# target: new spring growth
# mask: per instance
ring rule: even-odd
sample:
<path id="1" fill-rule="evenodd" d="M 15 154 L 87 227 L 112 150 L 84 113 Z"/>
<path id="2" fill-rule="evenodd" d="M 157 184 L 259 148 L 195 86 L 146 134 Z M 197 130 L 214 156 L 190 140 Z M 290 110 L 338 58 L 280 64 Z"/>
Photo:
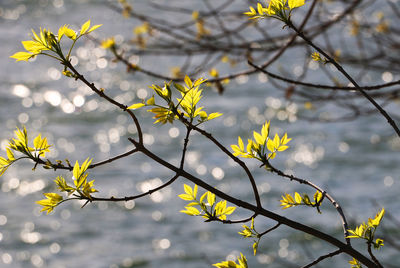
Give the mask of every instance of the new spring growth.
<path id="1" fill-rule="evenodd" d="M 46 55 L 54 58 L 62 62 L 69 59 L 72 49 L 79 38 L 90 33 L 100 27 L 102 25 L 95 25 L 90 27 L 91 22 L 88 20 L 82 25 L 80 30 L 77 32 L 71 29 L 69 25 L 65 25 L 59 28 L 57 35 L 53 33 L 50 29 L 44 29 L 40 28 L 39 32 L 37 34 L 32 28 L 32 40 L 22 41 L 22 45 L 23 45 L 26 51 L 21 51 L 14 54 L 9 57 L 16 59 L 16 61 L 27 61 L 32 58 L 38 55 Z M 61 39 L 65 36 L 73 41 L 68 53 L 65 57 L 61 48 Z"/>
<path id="2" fill-rule="evenodd" d="M 251 221 L 251 222 L 250 226 L 244 225 L 242 225 L 243 230 L 240 232 L 238 232 L 238 234 L 246 238 L 254 238 L 254 240 L 253 247 L 252 245 L 254 255 L 258 254 L 257 253 L 258 245 L 260 241 L 261 237 L 261 234 L 256 231 L 254 224 L 254 216 Z"/>
<path id="3" fill-rule="evenodd" d="M 363 239 L 366 240 L 367 244 L 371 245 L 372 244 L 373 245 L 375 249 L 379 249 L 384 245 L 383 240 L 384 239 L 377 238 L 374 242 L 375 233 L 377 228 L 380 224 L 383 217 L 385 213 L 385 209 L 383 207 L 376 215 L 373 219 L 369 218 L 367 223 L 363 222 L 361 225 L 357 226 L 355 230 L 349 229 L 348 231 L 350 234 L 347 238 Z"/>
<path id="4" fill-rule="evenodd" d="M 246 257 L 241 253 L 240 252 L 240 257 L 237 258 L 237 263 L 234 261 L 225 261 L 218 263 L 212 265 L 218 268 L 248 268 L 247 261 Z"/>
<path id="5" fill-rule="evenodd" d="M 62 176 L 58 176 L 54 181 L 59 191 L 66 193 L 68 197 L 73 195 L 75 199 L 81 199 L 92 200 L 92 193 L 98 192 L 94 187 L 94 180 L 88 181 L 88 175 L 87 170 L 93 160 L 88 158 L 80 165 L 77 160 L 73 168 L 72 175 L 73 184 L 69 184 Z M 46 211 L 48 215 L 56 206 L 69 199 L 65 199 L 60 195 L 56 193 L 44 193 L 45 197 L 48 198 L 35 202 L 43 207 L 41 211 Z"/>
<path id="6" fill-rule="evenodd" d="M 188 185 L 184 184 L 184 189 L 185 193 L 177 196 L 186 201 L 190 201 L 190 203 L 186 205 L 185 210 L 181 210 L 180 212 L 187 214 L 191 216 L 201 216 L 206 219 L 206 221 L 218 220 L 222 221 L 227 219 L 227 215 L 231 214 L 235 211 L 236 207 L 231 206 L 227 208 L 227 201 L 223 200 L 216 203 L 216 199 L 215 194 L 208 191 L 203 194 L 198 200 L 197 196 L 198 190 L 198 186 L 195 184 L 193 188 Z"/>
<path id="7" fill-rule="evenodd" d="M 154 92 L 166 102 L 166 106 L 161 105 L 156 102 L 154 94 L 150 99 L 128 106 L 127 109 L 135 110 L 145 106 L 152 107 L 147 111 L 155 114 L 154 119 L 157 119 L 153 124 L 159 123 L 163 124 L 167 123 L 172 123 L 174 120 L 179 119 L 179 115 L 181 115 L 191 123 L 196 123 L 197 125 L 216 118 L 223 114 L 216 112 L 208 114 L 203 110 L 204 106 L 197 105 L 202 98 L 202 90 L 200 87 L 206 80 L 202 78 L 193 81 L 187 76 L 184 77 L 184 84 L 173 83 L 173 87 L 180 93 L 181 98 L 176 98 L 176 102 L 172 99 L 172 92 L 171 83 L 164 83 L 164 86 L 154 85 L 150 87 Z"/>
<path id="8" fill-rule="evenodd" d="M 6 148 L 7 158 L 3 157 L 0 157 L 0 176 L 3 175 L 10 165 L 19 160 L 25 158 L 31 159 L 36 163 L 41 158 L 45 158 L 46 152 L 50 152 L 51 145 L 48 144 L 46 136 L 43 139 L 40 133 L 33 139 L 33 147 L 30 147 L 28 143 L 28 135 L 27 131 L 25 127 L 23 127 L 22 130 L 18 128 L 14 131 L 15 138 L 10 139 L 7 147 Z M 15 153 L 19 153 L 23 155 L 19 157 L 15 157 Z"/>
<path id="9" fill-rule="evenodd" d="M 313 201 L 311 201 L 310 197 L 306 194 L 301 194 L 297 192 L 295 192 L 294 197 L 289 194 L 286 194 L 282 195 L 282 199 L 280 201 L 280 206 L 284 209 L 301 205 L 312 207 L 316 207 L 319 213 L 321 213 L 320 209 L 319 208 L 322 202 L 324 196 L 320 191 L 316 191 L 316 192 L 313 197 Z"/>
<path id="10" fill-rule="evenodd" d="M 238 140 L 238 145 L 230 145 L 233 151 L 233 155 L 245 158 L 254 158 L 264 163 L 269 160 L 275 158 L 277 151 L 284 151 L 290 147 L 286 145 L 292 138 L 288 138 L 286 133 L 280 138 L 278 134 L 275 134 L 274 138 L 269 138 L 269 131 L 270 123 L 268 120 L 262 127 L 261 132 L 259 133 L 255 131 L 253 132 L 254 140 L 248 138 L 248 143 L 245 149 L 243 141 L 239 135 Z"/>
<path id="11" fill-rule="evenodd" d="M 251 19 L 254 19 L 270 17 L 278 19 L 286 23 L 287 24 L 289 22 L 292 10 L 299 7 L 303 6 L 305 4 L 305 0 L 270 0 L 267 8 L 266 4 L 264 7 L 261 3 L 258 3 L 256 9 L 251 6 L 249 7 L 250 11 L 243 13 Z"/>

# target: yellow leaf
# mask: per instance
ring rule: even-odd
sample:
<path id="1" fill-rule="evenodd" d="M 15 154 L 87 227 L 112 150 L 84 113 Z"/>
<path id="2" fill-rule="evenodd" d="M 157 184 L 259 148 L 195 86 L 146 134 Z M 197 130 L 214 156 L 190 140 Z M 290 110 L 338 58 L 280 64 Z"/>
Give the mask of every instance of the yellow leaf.
<path id="1" fill-rule="evenodd" d="M 275 150 L 274 144 L 273 140 L 269 139 L 268 138 L 267 144 L 267 148 L 270 152 L 274 152 Z"/>
<path id="2" fill-rule="evenodd" d="M 373 219 L 369 219 L 369 222 L 368 220 L 369 225 L 375 228 L 378 227 L 385 213 L 385 209 L 383 207 L 382 210 L 376 214 L 375 218 Z"/>
<path id="3" fill-rule="evenodd" d="M 33 37 L 34 35 L 33 39 L 36 41 L 41 42 L 41 40 L 34 30 L 32 28 Z"/>
<path id="4" fill-rule="evenodd" d="M 190 207 L 191 206 L 195 206 L 199 205 L 199 202 L 192 202 L 186 205 Z"/>
<path id="5" fill-rule="evenodd" d="M 59 42 L 63 36 L 65 32 L 65 27 L 63 27 L 67 25 L 65 25 L 59 28 L 57 38 Z"/>
<path id="6" fill-rule="evenodd" d="M 16 59 L 17 63 L 19 61 L 27 61 L 31 58 L 35 56 L 36 55 L 26 52 L 18 52 L 9 57 L 12 58 Z"/>
<path id="7" fill-rule="evenodd" d="M 69 38 L 73 40 L 76 40 L 76 32 L 73 30 L 67 27 L 69 26 L 65 25 L 64 34 Z"/>
<path id="8" fill-rule="evenodd" d="M 301 204 L 302 200 L 302 199 L 301 195 L 297 192 L 295 192 L 295 200 L 297 204 Z"/>
<path id="9" fill-rule="evenodd" d="M 95 25 L 90 28 L 87 33 L 87 34 L 93 31 L 102 26 L 102 24 L 98 24 L 100 25 Z"/>
<path id="10" fill-rule="evenodd" d="M 77 159 L 73 169 L 73 176 L 75 179 L 75 180 L 79 179 L 80 175 L 81 175 L 80 172 L 80 167 L 78 162 Z"/>
<path id="11" fill-rule="evenodd" d="M 198 188 L 198 186 L 196 185 L 194 185 L 193 192 L 193 199 L 196 199 Z"/>
<path id="12" fill-rule="evenodd" d="M 243 152 L 244 150 L 244 145 L 242 140 L 240 136 L 238 138 L 238 143 L 240 151 Z"/>
<path id="13" fill-rule="evenodd" d="M 213 206 L 215 202 L 216 198 L 215 199 L 215 194 L 211 193 L 212 192 L 207 192 L 207 201 L 209 205 L 209 206 Z"/>
<path id="14" fill-rule="evenodd" d="M 9 164 L 9 161 L 3 157 L 0 157 L 0 166 L 5 166 Z"/>
<path id="15" fill-rule="evenodd" d="M 134 104 L 128 107 L 127 109 L 129 109 L 134 110 L 142 107 L 146 105 L 143 103 L 136 103 L 138 104 Z"/>
<path id="16" fill-rule="evenodd" d="M 211 113 L 207 118 L 207 120 L 211 120 L 221 116 L 224 114 L 216 112 L 215 113 Z"/>
<path id="17" fill-rule="evenodd" d="M 218 70 L 214 68 L 212 68 L 209 72 L 210 76 L 214 77 L 218 77 L 219 75 Z"/>
<path id="18" fill-rule="evenodd" d="M 208 192 L 206 192 L 200 197 L 200 201 L 198 202 L 203 203 L 204 200 L 207 195 L 208 197 Z"/>
<path id="19" fill-rule="evenodd" d="M 10 148 L 6 148 L 6 149 L 8 160 L 15 160 L 14 154 L 13 153 Z"/>
<path id="20" fill-rule="evenodd" d="M 114 37 L 110 38 L 109 38 L 101 42 L 101 47 L 105 49 L 112 47 L 116 46 L 115 45 L 115 41 Z"/>
<path id="21" fill-rule="evenodd" d="M 261 132 L 261 133 L 263 140 L 266 140 L 268 138 L 269 132 L 269 127 L 270 123 L 268 120 L 263 126 Z"/>
<path id="22" fill-rule="evenodd" d="M 54 202 L 58 202 L 62 200 L 63 200 L 62 196 L 58 195 L 60 194 L 54 193 L 44 193 L 45 196 L 49 199 Z"/>
<path id="23" fill-rule="evenodd" d="M 191 88 L 193 87 L 193 84 L 190 78 L 186 75 L 184 79 L 185 82 L 188 87 Z"/>
<path id="24" fill-rule="evenodd" d="M 85 34 L 88 29 L 89 29 L 90 25 L 90 20 L 86 21 L 81 27 L 80 34 L 81 35 Z"/>
<path id="25" fill-rule="evenodd" d="M 149 105 L 154 105 L 155 104 L 155 100 L 154 95 L 148 100 L 147 100 L 146 104 Z"/>
<path id="26" fill-rule="evenodd" d="M 23 41 L 21 42 L 26 50 L 34 54 L 38 54 L 39 53 L 43 50 L 49 50 L 49 48 L 48 48 L 42 44 L 36 41 Z"/>
<path id="27" fill-rule="evenodd" d="M 188 201 L 192 201 L 193 199 L 191 195 L 185 194 L 181 194 L 179 195 L 178 196 L 178 197 L 184 200 Z"/>
<path id="28" fill-rule="evenodd" d="M 288 4 L 290 9 L 293 9 L 304 5 L 305 4 L 305 0 L 288 0 Z"/>
<path id="29" fill-rule="evenodd" d="M 34 140 L 34 147 L 37 148 L 41 148 L 41 143 L 42 139 L 41 138 L 41 134 L 39 134 Z"/>
<path id="30" fill-rule="evenodd" d="M 14 131 L 15 136 L 16 134 L 17 140 L 18 141 L 19 141 L 25 146 L 27 146 L 28 141 L 27 140 L 27 132 L 25 127 L 24 126 L 22 132 L 17 126 L 17 130 Z"/>
<path id="31" fill-rule="evenodd" d="M 193 196 L 193 191 L 191 187 L 189 185 L 185 184 L 184 185 L 184 189 L 185 193 L 191 196 Z"/>
<path id="32" fill-rule="evenodd" d="M 188 206 L 184 208 L 187 210 L 181 210 L 180 212 L 193 216 L 199 215 L 200 213 L 200 212 L 197 208 L 193 207 L 190 206 L 189 208 Z"/>
<path id="33" fill-rule="evenodd" d="M 323 196 L 323 195 L 320 191 L 316 191 L 316 193 L 314 195 L 314 199 L 316 203 L 319 203 L 321 200 Z"/>
<path id="34" fill-rule="evenodd" d="M 240 154 L 241 152 L 240 148 L 236 145 L 231 145 L 232 150 L 234 151 L 234 156 L 236 154 Z"/>
<path id="35" fill-rule="evenodd" d="M 262 145 L 266 144 L 265 143 L 265 139 L 264 141 L 262 137 L 258 132 L 254 131 L 253 134 L 255 140 L 257 144 Z"/>
<path id="36" fill-rule="evenodd" d="M 197 20 L 199 17 L 199 12 L 195 10 L 195 11 L 192 12 L 192 18 L 193 20 Z"/>
<path id="37" fill-rule="evenodd" d="M 248 139 L 248 143 L 246 149 L 247 153 L 252 154 L 252 150 L 253 142 L 251 139 Z"/>
<path id="38" fill-rule="evenodd" d="M 89 160 L 89 158 L 87 158 L 82 165 L 80 169 L 80 173 L 82 174 L 87 170 L 90 165 L 92 161 L 92 159 Z"/>
<path id="39" fill-rule="evenodd" d="M 196 87 L 205 82 L 207 79 L 200 78 L 196 80 L 195 80 L 193 84 L 193 87 Z"/>
<path id="40" fill-rule="evenodd" d="M 274 143 L 274 148 L 278 148 L 279 146 L 280 140 L 278 134 L 275 134 L 273 141 Z"/>
<path id="41" fill-rule="evenodd" d="M 263 5 L 262 7 L 261 3 L 257 3 L 257 10 L 259 15 L 263 15 L 264 14 L 263 9 Z"/>
<path id="42" fill-rule="evenodd" d="M 233 213 L 236 209 L 236 207 L 228 207 L 224 212 L 224 214 L 229 215 Z"/>
<path id="43" fill-rule="evenodd" d="M 287 133 L 285 133 L 283 137 L 281 139 L 281 144 L 286 145 L 289 141 L 293 140 L 291 138 L 287 138 Z"/>
<path id="44" fill-rule="evenodd" d="M 256 14 L 256 10 L 252 7 L 251 6 L 249 7 L 250 11 L 242 13 L 248 16 L 255 16 Z"/>
<path id="45" fill-rule="evenodd" d="M 293 204 L 294 203 L 295 203 L 293 198 L 290 194 L 286 194 L 286 198 L 288 201 L 289 202 Z"/>
<path id="46" fill-rule="evenodd" d="M 283 145 L 282 145 L 278 147 L 277 150 L 278 151 L 284 151 L 289 148 L 289 146 Z"/>

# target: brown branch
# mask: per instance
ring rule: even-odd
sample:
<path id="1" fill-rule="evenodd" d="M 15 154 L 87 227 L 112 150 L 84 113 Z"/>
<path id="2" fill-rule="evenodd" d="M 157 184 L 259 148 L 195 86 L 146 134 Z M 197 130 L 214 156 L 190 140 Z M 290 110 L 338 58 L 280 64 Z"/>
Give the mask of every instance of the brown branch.
<path id="1" fill-rule="evenodd" d="M 165 183 L 155 188 L 151 189 L 144 193 L 138 195 L 122 197 L 122 198 L 111 197 L 109 198 L 91 197 L 91 199 L 86 198 L 91 201 L 106 201 L 113 202 L 128 201 L 133 200 L 144 197 L 144 196 L 151 195 L 151 194 L 160 190 L 172 184 L 179 176 L 179 174 L 177 174 Z M 83 197 L 82 195 L 82 199 L 86 199 Z"/>
<path id="2" fill-rule="evenodd" d="M 261 237 L 270 232 L 278 228 L 281 224 L 279 221 L 277 224 L 263 232 L 259 234 L 259 237 Z"/>
<path id="3" fill-rule="evenodd" d="M 377 267 L 382 268 L 383 268 L 383 267 L 378 260 L 374 255 L 372 252 L 372 243 L 370 242 L 366 243 L 368 244 L 368 252 L 371 257 L 372 260 L 376 263 Z"/>
<path id="4" fill-rule="evenodd" d="M 74 73 L 75 77 L 84 83 L 98 95 L 106 100 L 110 103 L 116 106 L 125 112 L 127 112 L 130 116 L 134 122 L 138 133 L 139 141 L 141 144 L 143 141 L 143 134 L 138 120 L 134 113 L 130 110 L 127 110 L 128 106 L 121 103 L 120 103 L 114 99 L 105 94 L 104 90 L 101 90 L 97 88 L 94 84 L 95 83 L 90 83 L 86 78 L 75 69 L 69 61 L 65 60 L 61 64 L 63 64 L 67 67 Z"/>

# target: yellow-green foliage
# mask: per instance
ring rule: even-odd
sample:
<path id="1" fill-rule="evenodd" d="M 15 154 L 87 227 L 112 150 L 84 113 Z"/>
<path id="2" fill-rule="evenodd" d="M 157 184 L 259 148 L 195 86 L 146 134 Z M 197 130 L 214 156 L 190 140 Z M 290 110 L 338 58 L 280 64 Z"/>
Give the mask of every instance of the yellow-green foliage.
<path id="1" fill-rule="evenodd" d="M 238 137 L 238 145 L 230 145 L 233 151 L 233 155 L 245 158 L 255 158 L 263 162 L 275 158 L 277 151 L 284 151 L 290 147 L 286 145 L 292 138 L 288 138 L 286 133 L 280 138 L 276 133 L 273 139 L 269 138 L 269 131 L 270 123 L 268 120 L 262 127 L 261 132 L 259 133 L 255 131 L 253 132 L 254 140 L 248 138 L 248 143 L 245 149 L 241 136 Z"/>
<path id="2" fill-rule="evenodd" d="M 220 263 L 213 264 L 213 266 L 217 267 L 218 268 L 246 268 L 248 267 L 247 262 L 247 260 L 245 256 L 241 253 L 240 252 L 240 256 L 237 260 L 238 263 L 237 263 L 234 261 L 224 261 Z"/>
<path id="3" fill-rule="evenodd" d="M 217 112 L 208 114 L 203 110 L 204 106 L 197 106 L 202 97 L 202 89 L 200 89 L 200 85 L 206 81 L 202 78 L 193 81 L 186 75 L 184 79 L 185 84 L 173 83 L 174 87 L 180 92 L 182 98 L 176 98 L 177 103 L 174 102 L 172 98 L 172 92 L 170 83 L 165 83 L 163 87 L 156 85 L 152 85 L 150 88 L 167 103 L 167 106 L 156 104 L 154 94 L 150 99 L 131 105 L 127 109 L 134 110 L 145 106 L 154 107 L 146 111 L 156 114 L 153 118 L 157 120 L 153 123 L 160 123 L 164 124 L 168 122 L 171 123 L 175 120 L 179 119 L 179 115 L 186 119 L 191 123 L 194 123 L 195 118 L 197 120 L 196 124 L 198 125 L 202 123 L 217 118 L 223 114 Z"/>
<path id="4" fill-rule="evenodd" d="M 250 11 L 243 13 L 251 19 L 263 18 L 268 17 L 273 17 L 283 21 L 287 22 L 293 9 L 303 6 L 305 4 L 305 0 L 270 0 L 268 7 L 264 6 L 259 2 L 256 9 L 251 6 L 249 7 Z"/>
<path id="5" fill-rule="evenodd" d="M 44 193 L 44 197 L 45 195 L 47 199 L 40 200 L 35 202 L 43 207 L 41 211 L 41 212 L 46 211 L 48 215 L 63 199 L 63 197 L 56 193 Z"/>
<path id="6" fill-rule="evenodd" d="M 354 260 L 349 261 L 349 264 L 351 264 L 351 268 L 362 268 L 362 267 L 359 261 L 354 258 L 352 259 Z"/>
<path id="7" fill-rule="evenodd" d="M 51 56 L 61 61 L 69 59 L 69 55 L 65 58 L 62 52 L 60 43 L 62 38 L 64 35 L 74 41 L 69 51 L 71 50 L 75 43 L 80 37 L 90 33 L 102 25 L 97 25 L 90 27 L 90 19 L 81 26 L 79 33 L 76 32 L 69 27 L 69 25 L 65 25 L 59 28 L 57 36 L 52 32 L 48 29 L 40 29 L 39 34 L 32 30 L 32 40 L 22 41 L 22 43 L 26 51 L 18 52 L 9 57 L 17 59 L 15 61 L 28 61 L 29 59 L 41 54 Z M 46 54 L 46 51 L 54 52 L 57 56 Z"/>
<path id="8" fill-rule="evenodd" d="M 240 232 L 237 233 L 246 238 L 255 238 L 252 248 L 253 248 L 253 252 L 255 256 L 256 255 L 258 247 L 258 246 L 261 236 L 256 230 L 254 226 L 254 216 L 251 220 L 251 226 L 243 225 L 242 224 L 243 230 Z"/>
<path id="9" fill-rule="evenodd" d="M 383 207 L 380 212 L 378 212 L 374 218 L 369 218 L 367 224 L 364 222 L 360 225 L 355 228 L 354 230 L 350 229 L 347 231 L 352 235 L 348 235 L 347 238 L 355 238 L 362 239 L 366 240 L 368 244 L 372 244 L 376 250 L 377 249 L 378 249 L 384 245 L 383 243 L 383 239 L 377 238 L 374 242 L 375 233 L 377 228 L 380 224 L 383 217 L 385 213 L 385 209 Z"/>
<path id="10" fill-rule="evenodd" d="M 294 197 L 289 194 L 286 194 L 282 195 L 282 199 L 280 200 L 282 208 L 282 209 L 286 209 L 292 207 L 302 205 L 313 207 L 317 207 L 319 213 L 319 207 L 321 203 L 323 198 L 323 194 L 319 191 L 316 191 L 315 195 L 314 193 L 313 201 L 311 201 L 309 196 L 306 194 L 300 194 L 297 192 L 295 192 Z"/>
<path id="11" fill-rule="evenodd" d="M 91 163 L 92 159 L 87 158 L 80 166 L 77 160 L 72 171 L 73 175 L 72 179 L 74 184 L 70 186 L 62 176 L 58 176 L 54 181 L 58 188 L 60 192 L 65 192 L 69 196 L 73 194 L 78 198 L 93 200 L 91 194 L 98 191 L 93 187 L 94 183 L 94 180 L 88 181 L 87 179 L 88 175 L 87 170 Z M 46 199 L 38 201 L 36 203 L 43 206 L 42 211 L 47 211 L 47 214 L 51 212 L 57 205 L 64 201 L 63 197 L 56 193 L 45 193 Z"/>
<path id="12" fill-rule="evenodd" d="M 4 174 L 8 167 L 16 161 L 23 158 L 29 158 L 33 160 L 37 160 L 42 157 L 45 157 L 46 152 L 50 152 L 49 148 L 52 146 L 48 144 L 46 137 L 42 138 L 40 133 L 34 138 L 33 143 L 33 147 L 29 147 L 28 142 L 28 136 L 25 126 L 22 130 L 18 128 L 14 131 L 16 138 L 9 140 L 8 148 L 6 147 L 7 158 L 0 157 L 0 176 Z M 14 152 L 18 152 L 23 154 L 23 156 L 16 158 Z"/>
<path id="13" fill-rule="evenodd" d="M 82 163 L 81 167 L 77 160 L 72 171 L 73 176 L 72 179 L 75 185 L 69 185 L 62 176 L 58 176 L 54 181 L 61 192 L 65 192 L 69 196 L 73 194 L 78 198 L 87 199 L 91 200 L 92 198 L 91 194 L 98 191 L 93 187 L 94 180 L 88 181 L 87 179 L 88 175 L 87 170 L 93 160 L 88 158 Z M 45 193 L 44 195 L 48 198 L 35 202 L 43 207 L 41 211 L 47 211 L 47 215 L 57 206 L 62 202 L 66 200 L 63 197 L 56 193 Z"/>
<path id="14" fill-rule="evenodd" d="M 185 193 L 177 196 L 186 201 L 192 201 L 185 206 L 185 210 L 181 210 L 180 212 L 187 214 L 191 216 L 201 216 L 207 220 L 207 221 L 218 220 L 222 221 L 227 219 L 227 215 L 231 214 L 235 211 L 236 207 L 231 206 L 227 208 L 227 201 L 223 200 L 216 203 L 216 198 L 214 194 L 208 191 L 201 195 L 200 199 L 197 199 L 198 186 L 196 185 L 192 188 L 188 185 L 184 184 L 184 189 Z"/>

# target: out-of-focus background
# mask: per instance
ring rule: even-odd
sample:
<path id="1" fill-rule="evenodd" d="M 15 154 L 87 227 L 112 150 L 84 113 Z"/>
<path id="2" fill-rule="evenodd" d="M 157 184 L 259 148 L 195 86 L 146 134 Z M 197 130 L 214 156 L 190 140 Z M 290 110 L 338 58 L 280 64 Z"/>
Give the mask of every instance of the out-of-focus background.
<path id="1" fill-rule="evenodd" d="M 184 179 L 180 179 L 170 187 L 143 199 L 122 203 L 92 203 L 82 209 L 80 202 L 68 202 L 58 207 L 47 217 L 34 202 L 43 198 L 42 193 L 56 190 L 53 181 L 58 175 L 71 176 L 67 172 L 38 169 L 32 172 L 33 163 L 18 161 L 0 179 L 0 267 L 166 267 L 206 267 L 242 252 L 247 256 L 250 267 L 298 267 L 331 250 L 330 246 L 309 236 L 282 227 L 261 239 L 258 256 L 252 257 L 251 240 L 242 239 L 237 233 L 242 226 L 204 223 L 202 219 L 179 213 L 186 203 L 176 196 L 183 192 Z M 87 157 L 93 157 L 96 162 L 124 152 L 132 148 L 127 138 L 135 135 L 136 129 L 128 117 L 96 96 L 80 82 L 63 76 L 61 66 L 52 59 L 41 56 L 29 63 L 15 61 L 8 56 L 23 49 L 20 41 L 29 40 L 31 29 L 48 28 L 54 31 L 66 23 L 76 30 L 88 19 L 103 26 L 94 32 L 91 39 L 82 38 L 73 53 L 75 66 L 91 81 L 125 104 L 132 104 L 152 95 L 149 85 L 164 81 L 139 74 L 127 73 L 125 66 L 112 60 L 111 54 L 94 41 L 114 36 L 119 44 L 128 44 L 135 36 L 132 30 L 141 23 L 124 17 L 110 6 L 111 1 L 80 0 L 2 0 L 0 4 L 0 138 L 2 154 L 16 127 L 25 125 L 31 138 L 40 133 L 48 138 L 52 148 L 49 158 L 82 162 Z M 265 120 L 271 120 L 271 132 L 286 133 L 293 139 L 288 150 L 279 154 L 273 161 L 274 165 L 299 177 L 311 180 L 331 193 L 342 206 L 353 227 L 373 216 L 382 206 L 399 220 L 399 159 L 400 143 L 393 130 L 379 114 L 326 123 L 317 120 L 338 115 L 340 105 L 326 103 L 296 102 L 284 96 L 265 74 L 239 76 L 229 82 L 223 95 L 219 95 L 212 87 L 205 89 L 202 102 L 208 112 L 223 112 L 224 116 L 205 124 L 204 128 L 227 147 L 237 142 L 237 137 L 250 138 L 253 130 L 259 131 Z M 172 174 L 141 155 L 135 155 L 90 171 L 99 192 L 96 196 L 124 196 L 144 192 L 169 179 Z M 208 141 L 198 135 L 193 135 L 187 157 L 187 169 L 215 186 L 252 203 L 251 188 L 242 171 Z M 313 194 L 312 190 L 270 174 L 259 168 L 255 161 L 248 161 L 258 183 L 264 205 L 269 209 L 342 238 L 341 222 L 331 205 L 323 205 L 321 215 L 311 208 L 279 209 L 279 199 L 282 194 L 296 191 Z M 137 113 L 144 128 L 145 144 L 172 163 L 178 163 L 185 129 L 178 123 L 156 126 L 151 117 L 144 109 Z M 290 50 L 270 70 L 279 71 L 283 68 L 299 76 L 307 69 L 314 82 L 326 82 L 316 63 L 304 64 L 304 51 Z M 129 60 L 147 69 L 170 74 L 173 67 L 182 63 L 178 56 L 147 58 L 132 54 Z M 393 267 L 400 267 L 400 250 L 385 240 L 385 247 L 375 254 Z M 400 76 L 388 68 L 371 73 L 365 84 L 378 84 L 398 80 Z M 179 1 L 151 1 L 158 4 L 194 9 L 203 7 L 201 1 L 192 4 Z M 347 267 L 350 258 L 339 256 L 325 262 L 321 267 Z M 131 1 L 134 12 L 146 14 L 149 10 L 148 1 Z M 190 20 L 190 14 L 184 19 L 175 13 L 162 11 L 159 16 L 170 21 Z M 385 217 L 385 234 L 399 235 L 398 226 Z M 273 226 L 274 222 L 260 219 L 255 225 L 259 231 Z M 236 67 L 221 63 L 218 67 L 220 74 L 234 72 Z M 247 1 L 236 1 L 231 10 L 247 11 Z M 399 105 L 395 102 L 386 108 L 392 112 L 398 111 Z M 238 209 L 233 219 L 249 216 Z M 333 43 L 338 42 L 334 33 L 331 37 Z M 258 25 L 268 27 L 269 20 Z M 362 249 L 365 243 L 354 243 Z M 343 38 L 347 33 L 335 33 Z"/>

